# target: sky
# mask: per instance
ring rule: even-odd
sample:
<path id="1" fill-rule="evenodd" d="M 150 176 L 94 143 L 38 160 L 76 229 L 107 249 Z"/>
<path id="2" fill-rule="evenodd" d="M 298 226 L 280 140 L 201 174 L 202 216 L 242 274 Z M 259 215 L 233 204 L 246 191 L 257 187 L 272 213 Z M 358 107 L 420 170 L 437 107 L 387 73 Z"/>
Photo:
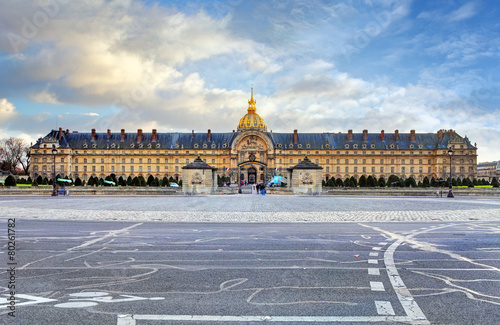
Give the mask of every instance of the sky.
<path id="1" fill-rule="evenodd" d="M 252 86 L 258 112 L 272 132 L 348 132 L 395 132 L 434 133 L 441 129 L 452 129 L 478 146 L 478 162 L 500 160 L 500 59 L 500 2 L 493 0 L 462 1 L 456 0 L 349 0 L 339 1 L 297 0 L 158 1 L 144 0 L 39 0 L 0 0 L 0 138 L 15 136 L 31 142 L 58 128 L 87 132 L 94 128 L 99 132 L 142 129 L 146 132 L 156 129 L 160 132 L 232 132 L 246 112 Z"/>

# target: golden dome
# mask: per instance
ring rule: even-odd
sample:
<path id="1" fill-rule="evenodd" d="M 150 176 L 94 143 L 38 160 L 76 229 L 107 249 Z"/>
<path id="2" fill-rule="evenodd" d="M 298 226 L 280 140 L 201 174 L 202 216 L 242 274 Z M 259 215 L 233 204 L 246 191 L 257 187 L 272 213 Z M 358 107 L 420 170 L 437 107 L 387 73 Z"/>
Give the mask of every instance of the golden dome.
<path id="1" fill-rule="evenodd" d="M 267 128 L 265 124 L 264 119 L 259 116 L 256 112 L 256 105 L 255 107 L 256 102 L 253 98 L 253 89 L 252 87 L 251 98 L 248 102 L 249 104 L 248 113 L 240 119 L 237 130 L 239 131 L 250 130 L 256 130 L 267 131 Z"/>

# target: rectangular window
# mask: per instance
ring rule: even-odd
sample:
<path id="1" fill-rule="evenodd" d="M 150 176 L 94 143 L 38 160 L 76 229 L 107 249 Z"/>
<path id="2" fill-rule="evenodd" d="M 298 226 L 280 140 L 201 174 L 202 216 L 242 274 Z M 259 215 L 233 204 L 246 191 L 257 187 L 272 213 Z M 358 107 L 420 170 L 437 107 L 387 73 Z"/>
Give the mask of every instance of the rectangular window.
<path id="1" fill-rule="evenodd" d="M 122 166 L 122 172 L 125 172 L 125 166 Z"/>
<path id="2" fill-rule="evenodd" d="M 104 172 L 104 166 L 101 166 L 101 172 Z"/>
<path id="3" fill-rule="evenodd" d="M 392 167 L 391 168 L 391 173 L 394 174 L 394 169 L 396 168 Z"/>
<path id="4" fill-rule="evenodd" d="M 156 172 L 160 172 L 160 167 L 158 166 L 156 166 Z"/>
<path id="5" fill-rule="evenodd" d="M 375 173 L 375 167 L 372 167 L 372 173 Z"/>
<path id="6" fill-rule="evenodd" d="M 130 170 L 132 174 L 134 171 L 134 166 L 130 166 Z"/>
<path id="7" fill-rule="evenodd" d="M 95 170 L 95 166 L 92 166 L 92 172 L 95 172 L 96 168 Z"/>
<path id="8" fill-rule="evenodd" d="M 363 173 L 366 173 L 366 167 L 363 167 Z"/>
<path id="9" fill-rule="evenodd" d="M 341 167 L 337 166 L 337 173 L 340 173 L 340 168 Z"/>
<path id="10" fill-rule="evenodd" d="M 139 166 L 139 172 L 140 172 L 144 171 L 142 170 L 142 166 Z"/>
<path id="11" fill-rule="evenodd" d="M 84 166 L 84 172 L 87 172 L 87 166 Z"/>
<path id="12" fill-rule="evenodd" d="M 79 172 L 78 171 L 78 166 L 75 166 L 75 173 Z"/>
<path id="13" fill-rule="evenodd" d="M 348 167 L 345 167 L 345 173 L 348 173 Z"/>
<path id="14" fill-rule="evenodd" d="M 384 173 L 384 167 L 380 167 L 380 173 Z"/>
<path id="15" fill-rule="evenodd" d="M 111 172 L 115 172 L 115 166 L 111 166 Z"/>
<path id="16" fill-rule="evenodd" d="M 328 165 L 326 168 L 326 172 L 329 173 L 330 171 Z"/>
<path id="17" fill-rule="evenodd" d="M 357 173 L 357 168 L 359 167 L 354 167 L 354 173 Z"/>
<path id="18" fill-rule="evenodd" d="M 151 172 L 151 166 L 147 166 L 148 173 L 149 172 Z"/>

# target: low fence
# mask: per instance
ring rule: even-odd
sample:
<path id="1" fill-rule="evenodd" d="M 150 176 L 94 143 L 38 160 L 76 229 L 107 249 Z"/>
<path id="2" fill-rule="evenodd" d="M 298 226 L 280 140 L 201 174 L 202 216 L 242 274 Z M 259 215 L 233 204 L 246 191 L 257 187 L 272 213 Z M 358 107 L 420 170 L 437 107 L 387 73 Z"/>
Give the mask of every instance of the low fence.
<path id="1" fill-rule="evenodd" d="M 324 187 L 320 195 L 355 195 L 380 196 L 447 196 L 448 192 L 448 188 L 349 188 L 338 188 Z M 164 187 L 66 187 L 70 195 L 183 195 L 182 188 Z M 41 195 L 50 196 L 52 193 L 52 187 L 12 187 L 0 186 L 0 195 Z M 500 196 L 500 188 L 459 188 L 453 190 L 454 196 Z M 286 188 L 266 188 L 266 194 L 285 195 L 293 195 L 293 190 Z M 238 188 L 234 187 L 228 188 L 220 187 L 212 194 L 217 195 L 225 195 L 238 194 Z"/>

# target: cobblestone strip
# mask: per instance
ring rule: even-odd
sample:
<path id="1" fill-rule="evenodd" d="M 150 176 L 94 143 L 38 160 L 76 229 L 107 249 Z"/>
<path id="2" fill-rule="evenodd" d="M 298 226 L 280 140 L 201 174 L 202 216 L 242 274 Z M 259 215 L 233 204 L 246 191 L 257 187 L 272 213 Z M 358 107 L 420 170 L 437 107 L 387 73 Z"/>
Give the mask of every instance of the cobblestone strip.
<path id="1" fill-rule="evenodd" d="M 476 210 L 443 210 L 421 211 L 351 211 L 305 212 L 295 212 L 289 211 L 275 212 L 205 211 L 135 211 L 125 210 L 121 211 L 103 210 L 72 210 L 25 208 L 19 207 L 14 208 L 10 207 L 6 208 L 0 206 L 0 217 L 6 218 L 10 217 L 36 219 L 59 219 L 82 220 L 100 220 L 107 221 L 111 220 L 128 221 L 202 222 L 324 222 L 376 222 L 399 221 L 415 222 L 444 221 L 500 221 L 500 209 Z"/>

